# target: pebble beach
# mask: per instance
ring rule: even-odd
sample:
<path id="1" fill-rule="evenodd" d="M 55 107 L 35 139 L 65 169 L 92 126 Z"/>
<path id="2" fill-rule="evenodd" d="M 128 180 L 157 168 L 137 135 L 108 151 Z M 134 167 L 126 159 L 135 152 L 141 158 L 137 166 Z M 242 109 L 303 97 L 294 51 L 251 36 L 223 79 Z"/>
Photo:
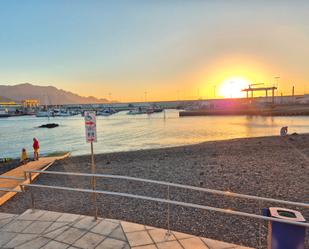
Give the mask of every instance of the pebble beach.
<path id="1" fill-rule="evenodd" d="M 202 143 L 194 145 L 161 149 L 143 150 L 95 155 L 97 173 L 115 174 L 170 182 L 259 196 L 306 203 L 309 203 L 309 135 L 292 135 L 284 137 L 269 137 L 237 139 Z M 257 248 L 266 248 L 267 222 L 208 211 L 170 205 L 170 225 L 172 230 L 178 231 Z M 34 196 L 35 208 L 55 211 L 89 215 L 93 215 L 94 211 L 92 195 L 85 193 L 32 188 L 24 195 L 18 194 L 9 201 L 0 207 L 0 212 L 20 213 L 31 207 L 30 192 Z M 98 195 L 97 199 L 99 216 L 125 220 L 148 225 L 167 228 L 167 204 L 128 198 L 102 195 Z M 270 202 L 249 200 L 221 196 L 176 188 L 170 188 L 170 198 L 174 200 L 252 213 L 261 214 L 261 208 L 279 205 Z M 113 179 L 97 179 L 97 189 L 163 198 L 167 198 L 167 188 L 153 184 Z M 91 179 L 88 177 L 41 175 L 34 182 L 38 184 L 84 188 L 91 188 Z M 87 156 L 76 156 L 57 162 L 48 169 L 52 171 L 79 172 L 91 173 L 91 157 Z M 305 218 L 309 221 L 309 211 L 291 206 L 283 206 L 301 211 Z"/>

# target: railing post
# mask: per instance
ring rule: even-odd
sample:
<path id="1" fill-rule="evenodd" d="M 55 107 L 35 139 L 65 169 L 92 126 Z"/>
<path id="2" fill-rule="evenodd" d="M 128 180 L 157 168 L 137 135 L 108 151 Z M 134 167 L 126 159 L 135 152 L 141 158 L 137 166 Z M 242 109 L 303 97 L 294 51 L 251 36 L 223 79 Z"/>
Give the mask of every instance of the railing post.
<path id="1" fill-rule="evenodd" d="M 97 198 L 95 190 L 96 190 L 96 177 L 97 176 L 93 175 L 92 180 L 93 197 L 94 207 L 95 211 L 94 209 L 94 218 L 96 221 L 98 217 L 97 212 L 98 211 L 97 206 Z M 92 174 L 95 174 L 96 172 L 96 166 L 94 160 L 93 143 L 92 141 L 91 144 L 91 165 L 92 163 L 91 168 Z"/>
<path id="2" fill-rule="evenodd" d="M 33 193 L 32 192 L 30 193 L 31 199 L 31 208 L 33 212 L 35 208 L 35 202 Z"/>
<path id="3" fill-rule="evenodd" d="M 168 231 L 167 229 L 166 237 L 167 237 L 171 236 L 170 225 L 170 203 L 168 203 L 167 222 Z M 168 184 L 167 188 L 168 186 L 167 191 L 167 198 L 169 202 L 170 199 L 170 187 Z"/>
<path id="4" fill-rule="evenodd" d="M 31 185 L 32 181 L 32 176 L 31 172 L 28 172 L 29 178 L 29 182 Z"/>

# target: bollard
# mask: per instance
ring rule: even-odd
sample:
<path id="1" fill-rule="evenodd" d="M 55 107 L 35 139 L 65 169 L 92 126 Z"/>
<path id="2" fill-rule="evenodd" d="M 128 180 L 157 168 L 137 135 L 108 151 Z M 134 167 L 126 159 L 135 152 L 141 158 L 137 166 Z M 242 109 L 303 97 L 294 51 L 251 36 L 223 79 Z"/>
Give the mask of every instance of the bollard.
<path id="1" fill-rule="evenodd" d="M 287 224 L 279 222 L 271 221 L 268 225 L 268 249 L 305 249 L 305 227 L 295 225 Z M 282 208 L 275 207 L 271 207 L 262 211 L 264 216 L 287 220 L 298 222 L 304 222 L 306 221 L 300 212 L 294 210 Z"/>

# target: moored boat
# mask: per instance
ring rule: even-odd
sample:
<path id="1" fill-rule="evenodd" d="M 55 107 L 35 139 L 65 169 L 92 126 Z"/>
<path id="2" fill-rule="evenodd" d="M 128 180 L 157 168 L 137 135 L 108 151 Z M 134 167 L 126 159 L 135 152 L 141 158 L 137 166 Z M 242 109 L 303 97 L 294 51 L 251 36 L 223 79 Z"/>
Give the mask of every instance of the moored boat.
<path id="1" fill-rule="evenodd" d="M 0 118 L 10 117 L 10 114 L 9 114 L 7 109 L 3 108 L 0 108 Z"/>
<path id="2" fill-rule="evenodd" d="M 36 117 L 51 117 L 52 115 L 50 111 L 39 111 L 36 113 Z"/>

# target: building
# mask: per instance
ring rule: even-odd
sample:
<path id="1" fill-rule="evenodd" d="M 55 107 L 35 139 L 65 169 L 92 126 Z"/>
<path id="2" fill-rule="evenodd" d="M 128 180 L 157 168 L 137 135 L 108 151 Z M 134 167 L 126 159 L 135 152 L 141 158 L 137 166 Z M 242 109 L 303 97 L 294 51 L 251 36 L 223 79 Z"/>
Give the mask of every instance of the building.
<path id="1" fill-rule="evenodd" d="M 8 110 L 9 113 L 15 113 L 19 111 L 21 107 L 21 105 L 16 103 L 12 101 L 10 102 L 0 102 L 0 108 L 4 108 Z"/>
<path id="2" fill-rule="evenodd" d="M 33 99 L 27 99 L 22 101 L 22 106 L 25 108 L 35 108 L 39 107 L 39 100 Z"/>

